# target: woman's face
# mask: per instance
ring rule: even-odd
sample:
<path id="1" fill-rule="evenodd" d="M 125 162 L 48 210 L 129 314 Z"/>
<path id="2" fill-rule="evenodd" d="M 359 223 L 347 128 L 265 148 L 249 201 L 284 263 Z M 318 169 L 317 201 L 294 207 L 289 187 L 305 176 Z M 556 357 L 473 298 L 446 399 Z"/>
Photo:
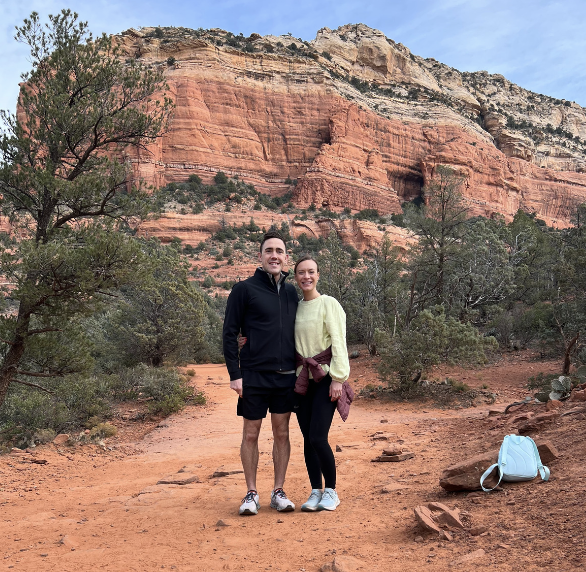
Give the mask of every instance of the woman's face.
<path id="1" fill-rule="evenodd" d="M 319 274 L 316 262 L 312 260 L 305 260 L 298 264 L 295 273 L 295 279 L 301 290 L 305 293 L 315 290 L 319 278 Z"/>

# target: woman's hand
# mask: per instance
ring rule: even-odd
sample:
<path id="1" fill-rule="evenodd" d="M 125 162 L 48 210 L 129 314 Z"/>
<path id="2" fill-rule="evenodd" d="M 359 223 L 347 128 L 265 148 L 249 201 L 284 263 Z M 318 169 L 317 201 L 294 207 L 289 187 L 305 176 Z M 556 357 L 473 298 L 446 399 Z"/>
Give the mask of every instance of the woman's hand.
<path id="1" fill-rule="evenodd" d="M 341 397 L 343 384 L 339 382 L 332 380 L 330 385 L 329 394 L 332 402 L 337 400 Z"/>

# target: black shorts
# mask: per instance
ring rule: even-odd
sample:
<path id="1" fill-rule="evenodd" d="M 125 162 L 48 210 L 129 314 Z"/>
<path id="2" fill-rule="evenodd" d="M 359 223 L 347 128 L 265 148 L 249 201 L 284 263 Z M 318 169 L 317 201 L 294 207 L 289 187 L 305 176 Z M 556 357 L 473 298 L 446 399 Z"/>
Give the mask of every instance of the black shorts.
<path id="1" fill-rule="evenodd" d="M 290 413 L 293 409 L 293 387 L 277 388 L 249 387 L 243 388 L 243 397 L 238 397 L 237 411 L 237 415 L 249 420 L 256 420 L 263 419 L 267 416 L 267 411 L 273 414 L 279 414 Z"/>

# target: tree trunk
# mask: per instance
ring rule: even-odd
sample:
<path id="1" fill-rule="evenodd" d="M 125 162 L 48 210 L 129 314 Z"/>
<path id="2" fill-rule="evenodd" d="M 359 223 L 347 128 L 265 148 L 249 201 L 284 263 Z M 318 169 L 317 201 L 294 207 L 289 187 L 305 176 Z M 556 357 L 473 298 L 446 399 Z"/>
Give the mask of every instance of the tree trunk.
<path id="1" fill-rule="evenodd" d="M 10 347 L 0 368 L 0 407 L 3 405 L 10 385 L 16 373 L 25 350 L 25 341 L 29 330 L 30 322 L 30 313 L 24 310 L 23 304 L 21 303 L 19 310 L 15 332 Z"/>
<path id="2" fill-rule="evenodd" d="M 563 373 L 565 375 L 569 375 L 571 362 L 570 357 L 573 349 L 579 339 L 580 333 L 578 332 L 574 338 L 570 341 L 565 350 L 564 356 Z"/>

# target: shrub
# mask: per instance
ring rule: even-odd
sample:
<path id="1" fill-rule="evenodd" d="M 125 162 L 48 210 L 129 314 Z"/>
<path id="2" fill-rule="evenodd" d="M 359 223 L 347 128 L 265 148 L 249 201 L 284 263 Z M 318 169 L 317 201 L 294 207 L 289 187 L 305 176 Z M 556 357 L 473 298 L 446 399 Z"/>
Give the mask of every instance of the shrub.
<path id="1" fill-rule="evenodd" d="M 171 57 L 168 57 L 166 61 L 168 66 L 171 66 L 175 64 L 176 63 L 176 59 L 174 57 L 170 56 Z"/>
<path id="2" fill-rule="evenodd" d="M 105 422 L 106 423 L 101 423 L 92 428 L 90 432 L 90 437 L 94 439 L 102 439 L 114 436 L 117 434 L 117 428 L 113 425 L 109 423 Z"/>
<path id="3" fill-rule="evenodd" d="M 408 392 L 419 378 L 426 375 L 432 366 L 444 363 L 465 365 L 486 362 L 486 350 L 495 348 L 497 344 L 493 337 L 483 337 L 471 324 L 463 324 L 452 318 L 446 318 L 442 306 L 434 309 L 434 311 L 424 310 L 413 320 L 407 329 L 393 337 L 388 332 L 377 330 L 375 338 L 377 347 L 381 356 L 379 370 L 382 378 L 402 392 Z"/>
<path id="4" fill-rule="evenodd" d="M 210 288 L 214 286 L 215 284 L 215 282 L 212 276 L 208 275 L 203 279 L 202 286 L 204 288 Z"/>

